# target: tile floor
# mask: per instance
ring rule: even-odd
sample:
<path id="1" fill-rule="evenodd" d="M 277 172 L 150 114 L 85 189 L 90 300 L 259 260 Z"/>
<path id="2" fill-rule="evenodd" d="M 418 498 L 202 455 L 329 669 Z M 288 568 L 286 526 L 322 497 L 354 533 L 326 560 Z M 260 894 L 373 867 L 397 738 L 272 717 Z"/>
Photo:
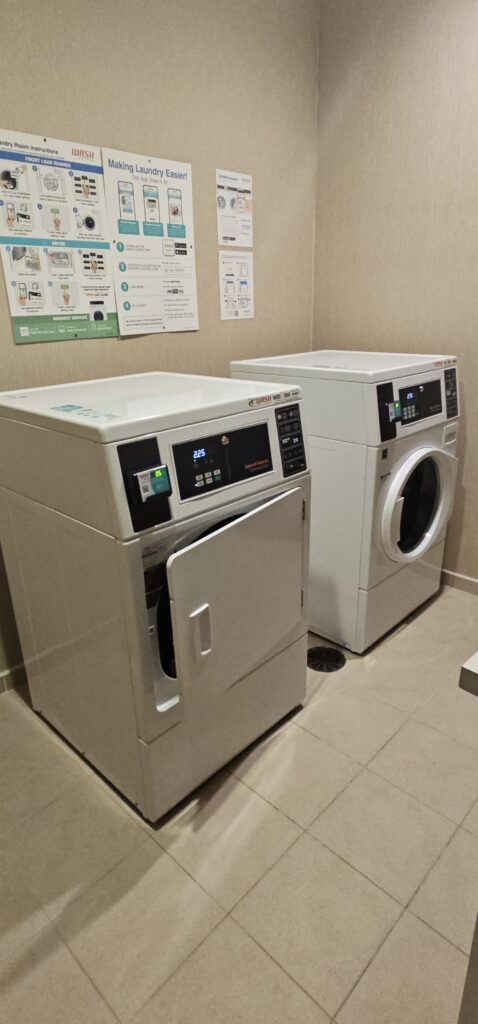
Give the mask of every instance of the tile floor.
<path id="1" fill-rule="evenodd" d="M 478 700 L 458 689 L 459 666 L 478 646 L 478 598 L 446 588 L 438 598 L 364 657 L 349 655 L 344 669 L 332 675 L 309 672 L 305 706 L 215 776 L 155 829 L 150 827 L 36 716 L 18 693 L 0 695 L 0 1024 L 296 1024 L 456 1024 L 478 901 Z"/>

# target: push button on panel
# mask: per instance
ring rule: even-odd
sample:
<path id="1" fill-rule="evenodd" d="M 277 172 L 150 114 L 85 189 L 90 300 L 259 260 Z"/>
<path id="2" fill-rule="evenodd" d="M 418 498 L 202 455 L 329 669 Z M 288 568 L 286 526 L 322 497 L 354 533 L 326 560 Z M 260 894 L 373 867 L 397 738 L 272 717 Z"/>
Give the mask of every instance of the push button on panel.
<path id="1" fill-rule="evenodd" d="M 457 386 L 456 369 L 452 368 L 452 369 L 445 370 L 445 387 L 446 409 L 447 418 L 451 418 L 458 415 L 458 403 Z"/>
<path id="2" fill-rule="evenodd" d="M 276 411 L 276 420 L 278 432 L 283 472 L 284 476 L 289 476 L 303 471 L 307 468 L 306 464 L 299 406 L 296 404 L 287 408 Z"/>

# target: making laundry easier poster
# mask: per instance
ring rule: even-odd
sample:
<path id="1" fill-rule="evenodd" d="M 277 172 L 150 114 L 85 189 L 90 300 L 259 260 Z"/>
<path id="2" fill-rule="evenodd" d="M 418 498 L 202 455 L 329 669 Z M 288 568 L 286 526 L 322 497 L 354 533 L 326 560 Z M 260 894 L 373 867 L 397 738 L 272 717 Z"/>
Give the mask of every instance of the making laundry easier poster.
<path id="1" fill-rule="evenodd" d="M 114 253 L 113 270 L 121 335 L 197 330 L 198 326 L 191 164 L 102 148 L 108 216 Z"/>
<path id="2" fill-rule="evenodd" d="M 238 172 L 227 171 L 216 169 L 216 196 L 218 245 L 253 247 L 252 209 L 252 176 Z"/>
<path id="3" fill-rule="evenodd" d="M 19 344 L 80 338 L 99 338 L 119 334 L 111 269 L 100 150 L 90 146 L 0 129 L 0 246 L 15 342 Z"/>
<path id="4" fill-rule="evenodd" d="M 253 252 L 219 251 L 219 273 L 221 320 L 254 318 L 253 258 Z"/>

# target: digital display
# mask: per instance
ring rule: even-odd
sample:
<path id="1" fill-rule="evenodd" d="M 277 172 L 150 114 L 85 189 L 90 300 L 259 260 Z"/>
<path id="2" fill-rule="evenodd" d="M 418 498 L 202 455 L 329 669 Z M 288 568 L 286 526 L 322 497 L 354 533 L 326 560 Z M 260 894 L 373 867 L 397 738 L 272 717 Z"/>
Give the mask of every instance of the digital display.
<path id="1" fill-rule="evenodd" d="M 204 448 L 197 448 L 199 449 L 195 449 L 193 453 L 193 457 L 194 461 L 197 461 L 201 459 L 206 457 L 206 449 Z"/>

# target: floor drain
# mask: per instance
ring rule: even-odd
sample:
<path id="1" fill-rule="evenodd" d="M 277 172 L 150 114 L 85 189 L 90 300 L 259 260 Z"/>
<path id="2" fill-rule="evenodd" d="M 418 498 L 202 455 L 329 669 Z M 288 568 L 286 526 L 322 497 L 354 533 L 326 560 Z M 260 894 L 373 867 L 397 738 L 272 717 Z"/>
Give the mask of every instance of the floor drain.
<path id="1" fill-rule="evenodd" d="M 316 671 L 329 672 L 333 672 L 342 668 L 346 664 L 346 659 L 342 652 L 334 648 L 322 646 L 317 646 L 309 649 L 307 659 L 308 667 Z"/>

